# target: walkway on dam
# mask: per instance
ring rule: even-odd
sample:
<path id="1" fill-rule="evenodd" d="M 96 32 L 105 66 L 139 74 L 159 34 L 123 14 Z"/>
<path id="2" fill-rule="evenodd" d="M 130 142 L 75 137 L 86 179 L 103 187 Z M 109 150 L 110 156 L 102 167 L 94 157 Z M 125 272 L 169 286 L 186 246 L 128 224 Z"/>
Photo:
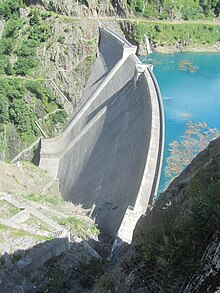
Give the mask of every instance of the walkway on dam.
<path id="1" fill-rule="evenodd" d="M 164 136 L 163 109 L 159 88 L 150 66 L 142 64 L 135 54 L 137 48 L 111 30 L 104 28 L 100 28 L 99 47 L 99 53 L 84 91 L 81 103 L 74 112 L 67 127 L 60 136 L 52 139 L 42 139 L 40 166 L 48 171 L 55 178 L 59 178 L 62 197 L 86 208 L 93 208 L 92 216 L 96 218 L 96 222 L 102 231 L 113 238 L 117 236 L 127 243 L 131 242 L 133 230 L 137 221 L 146 210 L 148 205 L 152 200 L 157 191 L 160 176 L 163 153 Z"/>

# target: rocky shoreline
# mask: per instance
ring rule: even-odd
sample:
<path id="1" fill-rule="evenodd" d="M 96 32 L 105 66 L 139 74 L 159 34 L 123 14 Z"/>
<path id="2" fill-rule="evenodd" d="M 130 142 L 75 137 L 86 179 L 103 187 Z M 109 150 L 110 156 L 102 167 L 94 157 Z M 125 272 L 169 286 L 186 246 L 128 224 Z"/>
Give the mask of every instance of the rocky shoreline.
<path id="1" fill-rule="evenodd" d="M 216 53 L 220 53 L 220 42 L 218 42 L 218 43 L 210 45 L 204 44 L 206 45 L 199 45 L 193 44 L 195 45 L 177 46 L 178 45 L 170 46 L 159 46 L 153 47 L 153 52 L 167 54 L 177 53 L 182 52 L 205 52 Z"/>
<path id="2" fill-rule="evenodd" d="M 171 54 L 183 52 L 203 52 L 216 53 L 220 53 L 220 42 L 216 42 L 218 43 L 210 44 L 202 44 L 204 45 L 198 44 L 181 44 L 177 43 L 174 45 L 164 45 L 164 46 L 155 44 L 151 46 L 152 51 L 155 53 L 167 54 Z M 147 50 L 145 42 L 141 41 L 141 42 L 137 44 L 138 48 L 138 55 L 148 55 Z M 136 43 L 134 38 L 133 43 Z"/>

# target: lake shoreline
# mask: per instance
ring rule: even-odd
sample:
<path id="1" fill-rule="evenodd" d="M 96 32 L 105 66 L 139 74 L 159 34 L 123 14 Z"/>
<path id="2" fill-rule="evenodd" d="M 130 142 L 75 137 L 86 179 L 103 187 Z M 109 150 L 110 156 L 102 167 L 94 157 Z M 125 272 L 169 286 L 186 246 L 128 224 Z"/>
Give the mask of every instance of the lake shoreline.
<path id="1" fill-rule="evenodd" d="M 213 44 L 206 45 L 208 44 L 203 45 L 199 44 L 201 45 L 193 44 L 195 45 L 181 45 L 163 46 L 157 45 L 159 46 L 151 46 L 151 50 L 155 53 L 166 54 L 172 54 L 184 52 L 194 53 L 192 52 L 199 53 L 203 53 L 201 52 L 208 53 L 220 53 L 220 42 Z M 147 50 L 146 45 L 145 43 L 140 43 L 138 47 L 138 55 L 142 56 L 148 54 Z"/>
<path id="2" fill-rule="evenodd" d="M 215 44 L 209 45 L 188 45 L 179 47 L 175 46 L 157 46 L 153 48 L 152 49 L 153 52 L 158 53 L 167 54 L 171 54 L 185 52 L 193 52 L 198 53 L 196 52 L 213 53 L 220 53 L 220 42 Z"/>

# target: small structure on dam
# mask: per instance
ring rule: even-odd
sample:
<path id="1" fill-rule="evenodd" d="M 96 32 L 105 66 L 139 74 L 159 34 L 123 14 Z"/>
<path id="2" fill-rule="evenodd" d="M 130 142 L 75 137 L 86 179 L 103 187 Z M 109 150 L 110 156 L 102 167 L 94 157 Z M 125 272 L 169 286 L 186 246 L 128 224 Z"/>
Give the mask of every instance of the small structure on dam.
<path id="1" fill-rule="evenodd" d="M 137 48 L 108 28 L 100 28 L 99 45 L 99 53 L 93 67 L 81 100 L 81 104 L 75 109 L 67 127 L 60 136 L 50 139 L 43 139 L 40 157 L 40 167 L 46 169 L 55 178 L 59 178 L 61 191 L 63 198 L 77 204 L 81 204 L 85 208 L 91 208 L 97 224 L 108 236 L 121 238 L 125 243 L 131 241 L 134 228 L 138 219 L 146 210 L 148 205 L 152 200 L 157 191 L 160 176 L 163 153 L 163 139 L 164 135 L 163 108 L 159 89 L 150 65 L 143 65 L 135 54 Z"/>

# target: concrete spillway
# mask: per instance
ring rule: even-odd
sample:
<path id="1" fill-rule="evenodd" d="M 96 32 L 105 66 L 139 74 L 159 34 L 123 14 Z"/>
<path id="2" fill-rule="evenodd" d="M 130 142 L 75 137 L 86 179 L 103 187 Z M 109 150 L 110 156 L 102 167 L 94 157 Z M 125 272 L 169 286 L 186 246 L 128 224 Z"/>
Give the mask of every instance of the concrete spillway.
<path id="1" fill-rule="evenodd" d="M 163 154 L 163 109 L 160 94 L 156 80 L 150 67 L 142 64 L 136 56 L 136 47 L 107 28 L 100 28 L 99 47 L 99 53 L 84 91 L 81 103 L 74 112 L 67 127 L 60 136 L 50 139 L 43 139 L 40 160 L 40 167 L 47 169 L 54 178 L 59 178 L 62 197 L 86 208 L 93 208 L 93 213 L 100 228 L 107 234 L 113 237 L 118 236 L 124 241 L 130 242 L 135 225 L 140 216 L 145 212 L 149 202 L 157 191 Z"/>

